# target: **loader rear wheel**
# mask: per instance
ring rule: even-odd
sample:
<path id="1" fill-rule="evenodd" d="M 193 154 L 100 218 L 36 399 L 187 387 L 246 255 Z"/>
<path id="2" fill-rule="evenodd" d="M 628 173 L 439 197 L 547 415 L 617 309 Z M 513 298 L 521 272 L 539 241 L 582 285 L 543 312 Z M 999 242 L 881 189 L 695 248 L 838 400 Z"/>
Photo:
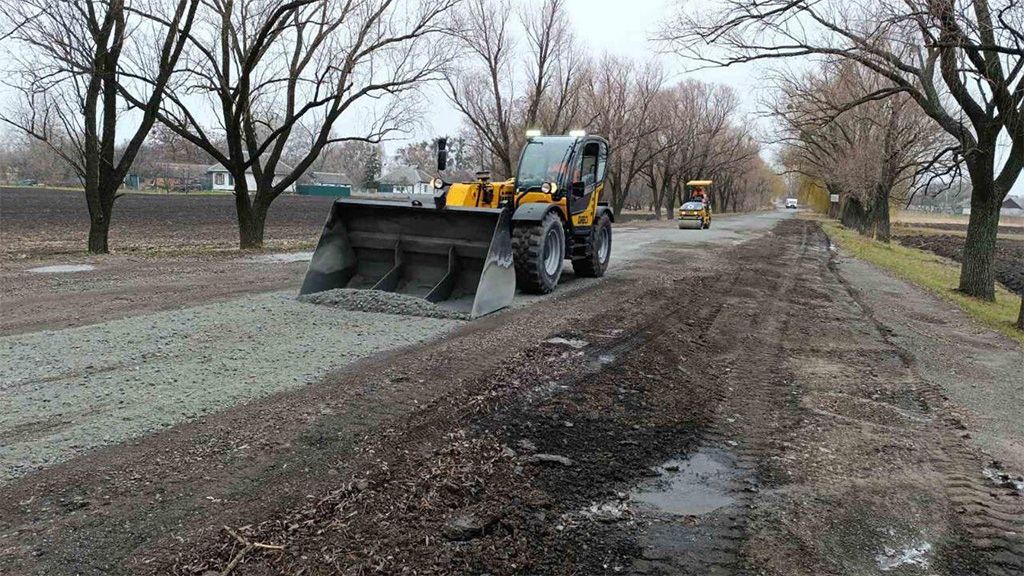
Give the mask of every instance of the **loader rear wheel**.
<path id="1" fill-rule="evenodd" d="M 563 267 L 566 246 L 564 226 L 560 217 L 553 212 L 549 212 L 540 223 L 532 224 L 516 224 L 513 233 L 513 249 L 517 283 L 520 289 L 527 293 L 538 294 L 550 293 L 557 286 Z"/>
<path id="2" fill-rule="evenodd" d="M 582 277 L 599 277 L 603 276 L 608 266 L 612 244 L 612 228 L 610 218 L 606 215 L 602 215 L 594 226 L 591 238 L 593 244 L 590 257 L 575 259 L 572 262 L 575 275 Z"/>

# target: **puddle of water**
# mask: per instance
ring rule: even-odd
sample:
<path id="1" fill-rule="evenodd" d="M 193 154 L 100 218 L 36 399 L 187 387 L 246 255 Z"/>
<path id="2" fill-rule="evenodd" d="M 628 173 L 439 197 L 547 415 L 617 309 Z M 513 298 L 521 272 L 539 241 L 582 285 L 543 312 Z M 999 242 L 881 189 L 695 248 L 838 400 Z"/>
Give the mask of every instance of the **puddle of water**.
<path id="1" fill-rule="evenodd" d="M 576 349 L 581 349 L 587 346 L 588 342 L 584 340 L 559 337 L 554 337 L 543 341 L 546 343 L 567 346 Z"/>
<path id="2" fill-rule="evenodd" d="M 313 252 L 282 253 L 266 254 L 252 257 L 251 261 L 263 263 L 282 263 L 307 262 L 311 260 Z"/>
<path id="3" fill-rule="evenodd" d="M 926 556 L 931 550 L 932 546 L 927 541 L 919 544 L 913 545 L 899 550 L 886 547 L 883 552 L 876 555 L 876 560 L 879 570 L 884 571 L 890 571 L 900 566 L 907 565 L 916 566 L 922 568 L 926 568 L 930 565 Z"/>
<path id="4" fill-rule="evenodd" d="M 80 265 L 56 265 L 46 266 L 29 269 L 28 272 L 41 273 L 69 273 L 91 271 L 95 269 L 95 266 L 86 264 Z"/>
<path id="5" fill-rule="evenodd" d="M 665 513 L 684 516 L 700 516 L 735 503 L 735 498 L 730 495 L 730 484 L 738 477 L 738 472 L 733 465 L 730 457 L 726 452 L 703 448 L 686 460 L 671 460 L 658 467 L 661 477 L 637 487 L 631 495 L 631 500 L 651 507 Z"/>

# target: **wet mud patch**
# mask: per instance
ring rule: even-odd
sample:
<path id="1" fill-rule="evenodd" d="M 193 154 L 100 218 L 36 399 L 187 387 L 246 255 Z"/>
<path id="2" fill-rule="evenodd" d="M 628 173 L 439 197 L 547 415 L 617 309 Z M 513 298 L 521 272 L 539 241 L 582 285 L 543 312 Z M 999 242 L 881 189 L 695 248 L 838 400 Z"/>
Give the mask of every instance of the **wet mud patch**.
<path id="1" fill-rule="evenodd" d="M 594 574 L 623 572 L 640 553 L 631 516 L 601 507 L 653 472 L 651 467 L 692 449 L 715 398 L 701 393 L 698 384 L 714 376 L 703 368 L 680 371 L 685 359 L 700 354 L 679 345 L 697 340 L 700 333 L 677 319 L 682 316 L 696 320 L 713 309 L 703 295 L 686 300 L 686 308 L 665 310 L 657 305 L 678 291 L 671 283 L 659 282 L 655 292 L 637 295 L 638 303 L 609 314 L 606 309 L 583 323 L 585 330 L 556 331 L 537 340 L 534 346 L 516 351 L 497 368 L 452 386 L 451 393 L 424 406 L 412 416 L 385 427 L 382 434 L 354 448 L 354 458 L 339 464 L 338 491 L 312 500 L 288 516 L 244 528 L 245 539 L 287 546 L 285 554 L 257 554 L 245 559 L 243 574 L 291 573 L 304 569 L 306 574 L 392 572 L 414 565 L 423 574 Z M 230 544 L 213 554 L 196 554 L 178 563 L 180 574 L 224 567 L 241 548 Z M 331 443 L 328 414 L 302 442 Z M 353 459 L 364 463 L 352 476 Z"/>
<path id="2" fill-rule="evenodd" d="M 685 458 L 669 460 L 656 468 L 657 477 L 642 482 L 630 492 L 630 501 L 637 519 L 644 527 L 639 540 L 641 553 L 631 566 L 632 572 L 638 574 L 665 574 L 694 573 L 707 574 L 734 573 L 744 563 L 738 552 L 723 543 L 743 538 L 746 501 L 743 491 L 752 489 L 750 474 L 739 468 L 734 454 L 721 449 L 702 447 Z"/>
<path id="3" fill-rule="evenodd" d="M 750 555 L 761 565 L 781 574 L 930 574 L 948 548 L 962 545 L 961 539 L 940 509 L 935 485 L 923 484 L 908 478 L 892 478 L 885 482 L 857 482 L 830 492 L 793 488 L 766 495 L 765 500 L 756 507 L 750 526 L 751 538 L 747 548 Z"/>

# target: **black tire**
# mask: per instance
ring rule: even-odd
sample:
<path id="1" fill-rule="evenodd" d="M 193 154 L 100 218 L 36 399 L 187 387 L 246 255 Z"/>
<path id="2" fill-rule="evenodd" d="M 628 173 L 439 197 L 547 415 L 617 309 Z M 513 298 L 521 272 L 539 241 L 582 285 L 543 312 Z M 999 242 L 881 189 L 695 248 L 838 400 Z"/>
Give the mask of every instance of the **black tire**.
<path id="1" fill-rule="evenodd" d="M 533 224 L 522 223 L 515 226 L 513 233 L 513 248 L 517 285 L 524 292 L 534 294 L 547 294 L 554 290 L 558 283 L 564 264 L 566 246 L 564 226 L 560 217 L 555 212 L 549 212 L 541 222 Z M 550 249 L 558 249 L 558 255 L 551 255 Z M 557 258 L 557 266 L 552 267 Z M 547 246 L 549 253 L 544 253 Z"/>
<path id="2" fill-rule="evenodd" d="M 709 218 L 704 225 L 703 228 L 705 229 L 709 229 L 711 226 L 711 222 Z"/>
<path id="3" fill-rule="evenodd" d="M 608 266 L 612 244 L 612 227 L 610 218 L 606 215 L 601 215 L 595 225 L 590 239 L 594 244 L 589 257 L 572 260 L 573 268 L 576 275 L 582 277 L 599 277 L 603 276 Z M 601 250 L 601 243 L 606 239 L 606 245 Z"/>

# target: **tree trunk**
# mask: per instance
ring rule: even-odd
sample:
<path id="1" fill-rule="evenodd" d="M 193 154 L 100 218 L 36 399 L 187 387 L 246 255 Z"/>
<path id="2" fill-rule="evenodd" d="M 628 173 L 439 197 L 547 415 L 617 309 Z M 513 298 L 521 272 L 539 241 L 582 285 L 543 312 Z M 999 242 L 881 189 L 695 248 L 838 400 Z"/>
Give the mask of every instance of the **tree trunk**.
<path id="1" fill-rule="evenodd" d="M 266 212 L 255 208 L 249 208 L 246 215 L 239 214 L 239 247 L 243 250 L 257 250 L 263 248 Z"/>
<path id="2" fill-rule="evenodd" d="M 95 181 L 91 183 L 86 182 L 86 198 L 90 221 L 88 240 L 88 249 L 89 253 L 102 254 L 109 253 L 108 239 L 112 214 L 113 202 L 117 190 L 107 191 L 100 189 L 100 185 Z"/>
<path id="3" fill-rule="evenodd" d="M 890 243 L 891 237 L 890 206 L 889 203 L 889 188 L 884 185 L 877 185 L 876 191 L 871 210 L 875 239 L 885 243 Z"/>
<path id="4" fill-rule="evenodd" d="M 240 182 L 244 182 L 244 178 L 240 180 L 236 177 L 235 201 L 239 230 L 239 247 L 243 250 L 257 250 L 263 248 L 265 221 L 268 211 L 261 201 L 261 195 L 258 188 L 254 200 L 250 201 L 246 183 L 239 185 Z"/>
<path id="5" fill-rule="evenodd" d="M 998 227 L 1000 203 L 996 200 L 999 196 L 991 188 L 985 193 L 980 193 L 979 186 L 987 184 L 976 182 L 973 187 L 971 202 L 971 211 L 963 253 L 959 286 L 961 292 L 974 297 L 991 301 L 995 298 L 995 277 L 993 265 Z M 993 186 L 990 179 L 987 186 Z"/>
<path id="6" fill-rule="evenodd" d="M 994 174 L 994 155 L 980 146 L 965 157 L 972 184 L 971 209 L 962 259 L 959 290 L 969 296 L 991 301 L 995 299 L 995 275 L 993 265 L 998 227 L 999 213 L 1005 190 L 997 190 Z M 995 143 L 994 137 L 984 140 Z"/>
<path id="7" fill-rule="evenodd" d="M 108 242 L 108 238 L 110 226 L 109 214 L 105 216 L 101 214 L 90 218 L 90 224 L 88 240 L 88 252 L 96 254 L 104 254 L 109 253 Z"/>
<path id="8" fill-rule="evenodd" d="M 860 234 L 865 234 L 868 229 L 868 220 L 871 216 L 864 208 L 859 199 L 851 195 L 846 198 L 841 206 L 839 218 L 841 223 L 846 227 L 853 230 L 857 230 Z"/>
<path id="9" fill-rule="evenodd" d="M 1021 294 L 1021 304 L 1018 318 L 1016 326 L 1020 330 L 1024 331 L 1024 294 Z"/>

